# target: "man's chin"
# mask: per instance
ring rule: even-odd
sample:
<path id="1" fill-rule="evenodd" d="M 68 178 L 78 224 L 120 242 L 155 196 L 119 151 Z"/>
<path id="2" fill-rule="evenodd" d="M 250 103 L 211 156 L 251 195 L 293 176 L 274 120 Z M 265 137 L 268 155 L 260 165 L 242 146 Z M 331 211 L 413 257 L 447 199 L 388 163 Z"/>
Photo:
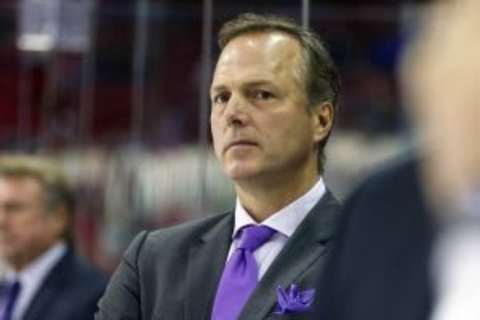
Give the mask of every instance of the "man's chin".
<path id="1" fill-rule="evenodd" d="M 234 181 L 238 181 L 255 178 L 255 177 L 259 176 L 260 172 L 258 169 L 251 166 L 233 166 L 225 169 L 225 172 L 228 177 Z"/>

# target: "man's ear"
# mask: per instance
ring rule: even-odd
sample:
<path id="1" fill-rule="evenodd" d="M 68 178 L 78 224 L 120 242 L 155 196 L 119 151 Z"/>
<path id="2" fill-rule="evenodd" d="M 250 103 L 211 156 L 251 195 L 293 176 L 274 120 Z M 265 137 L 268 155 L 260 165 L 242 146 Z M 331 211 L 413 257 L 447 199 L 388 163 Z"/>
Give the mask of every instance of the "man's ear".
<path id="1" fill-rule="evenodd" d="M 70 217 L 65 206 L 61 205 L 57 207 L 47 215 L 50 220 L 50 225 L 52 229 L 52 232 L 60 237 L 67 229 L 70 222 L 70 220 L 69 222 Z"/>
<path id="2" fill-rule="evenodd" d="M 332 129 L 334 118 L 334 108 L 331 102 L 326 101 L 320 103 L 316 105 L 311 109 L 312 115 L 313 126 L 314 134 L 314 141 L 317 143 L 325 139 L 328 135 Z"/>

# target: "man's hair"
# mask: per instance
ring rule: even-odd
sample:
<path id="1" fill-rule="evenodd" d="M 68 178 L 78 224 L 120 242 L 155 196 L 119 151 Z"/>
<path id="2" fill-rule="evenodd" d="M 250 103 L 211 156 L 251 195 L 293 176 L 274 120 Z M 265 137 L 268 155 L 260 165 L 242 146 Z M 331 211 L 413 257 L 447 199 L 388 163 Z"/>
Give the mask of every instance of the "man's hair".
<path id="1" fill-rule="evenodd" d="M 74 242 L 74 197 L 64 174 L 58 165 L 53 160 L 41 157 L 30 155 L 0 155 L 0 178 L 20 177 L 23 178 L 25 177 L 35 179 L 40 185 L 44 194 L 44 203 L 46 211 L 50 212 L 61 206 L 64 208 L 67 214 L 67 225 L 61 237 L 73 248 Z"/>
<path id="2" fill-rule="evenodd" d="M 335 117 L 340 87 L 340 76 L 334 63 L 322 40 L 315 33 L 302 27 L 289 18 L 271 15 L 263 15 L 248 13 L 240 15 L 224 24 L 219 31 L 218 39 L 218 43 L 221 50 L 233 39 L 239 36 L 251 33 L 264 33 L 277 32 L 284 33 L 291 36 L 299 42 L 302 52 L 302 62 L 298 71 L 303 81 L 309 107 L 313 107 L 323 102 L 329 102 L 332 104 Z M 329 137 L 330 133 L 319 144 L 317 168 L 319 173 L 323 173 L 325 160 L 324 151 L 324 147 Z"/>

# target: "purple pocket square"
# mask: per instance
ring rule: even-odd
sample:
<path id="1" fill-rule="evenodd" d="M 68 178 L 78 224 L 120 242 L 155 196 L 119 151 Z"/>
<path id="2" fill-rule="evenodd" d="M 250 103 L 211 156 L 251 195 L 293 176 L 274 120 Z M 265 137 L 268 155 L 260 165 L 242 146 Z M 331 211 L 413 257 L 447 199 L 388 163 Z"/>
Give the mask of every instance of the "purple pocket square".
<path id="1" fill-rule="evenodd" d="M 287 314 L 292 314 L 305 312 L 309 310 L 314 300 L 315 293 L 315 289 L 308 289 L 301 291 L 297 284 L 292 284 L 285 289 L 280 286 L 277 289 L 277 298 L 278 302 L 277 307 L 274 313 L 278 315 Z"/>

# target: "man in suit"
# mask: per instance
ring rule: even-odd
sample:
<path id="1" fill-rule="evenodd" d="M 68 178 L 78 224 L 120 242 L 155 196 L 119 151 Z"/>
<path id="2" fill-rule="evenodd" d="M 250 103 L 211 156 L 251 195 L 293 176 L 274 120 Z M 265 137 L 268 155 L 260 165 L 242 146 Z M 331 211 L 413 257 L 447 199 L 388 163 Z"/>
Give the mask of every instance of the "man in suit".
<path id="1" fill-rule="evenodd" d="M 423 24 L 424 29 L 406 55 L 401 69 L 405 97 L 409 104 L 409 110 L 419 135 L 417 155 L 392 165 L 371 177 L 357 189 L 346 203 L 339 229 L 334 253 L 319 283 L 319 299 L 312 319 L 347 320 L 404 320 L 471 320 L 480 318 L 480 189 L 480 145 L 478 141 L 478 123 L 480 116 L 478 82 L 480 71 L 480 43 L 478 39 L 480 2 L 475 0 L 450 0 L 430 9 Z"/>
<path id="2" fill-rule="evenodd" d="M 264 15 L 244 14 L 225 24 L 219 33 L 221 53 L 216 66 L 210 92 L 212 107 L 210 118 L 215 152 L 226 174 L 234 181 L 237 197 L 234 211 L 151 233 L 142 232 L 131 244 L 100 302 L 96 319 L 264 319 L 272 317 L 301 319 L 315 297 L 311 290 L 316 274 L 314 270 L 321 268 L 329 251 L 329 245 L 334 231 L 339 204 L 326 188 L 321 177 L 324 163 L 323 148 L 331 131 L 339 87 L 338 75 L 329 54 L 316 36 L 287 19 Z"/>
<path id="3" fill-rule="evenodd" d="M 60 170 L 52 162 L 32 156 L 11 155 L 0 157 L 0 256 L 7 265 L 6 284 L 0 298 L 0 320 L 33 320 L 48 319 L 52 320 L 93 319 L 97 301 L 103 292 L 107 281 L 104 276 L 83 261 L 75 254 L 73 246 L 73 197 Z"/>

